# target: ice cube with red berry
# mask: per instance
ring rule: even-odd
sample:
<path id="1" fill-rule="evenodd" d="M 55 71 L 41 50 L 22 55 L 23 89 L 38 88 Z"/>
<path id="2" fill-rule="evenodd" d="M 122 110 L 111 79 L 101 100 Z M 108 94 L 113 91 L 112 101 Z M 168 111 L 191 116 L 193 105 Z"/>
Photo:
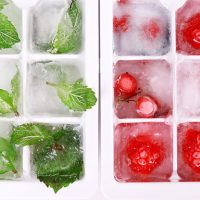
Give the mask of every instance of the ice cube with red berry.
<path id="1" fill-rule="evenodd" d="M 181 179 L 185 181 L 200 181 L 200 123 L 183 123 L 178 126 L 178 173 Z"/>
<path id="2" fill-rule="evenodd" d="M 115 65 L 114 72 L 114 102 L 115 112 L 118 118 L 149 118 L 166 117 L 171 115 L 172 105 L 172 81 L 171 68 L 169 64 L 164 60 L 160 60 L 154 61 L 147 60 L 145 61 L 120 61 Z"/>
<path id="3" fill-rule="evenodd" d="M 119 55 L 163 55 L 169 52 L 170 46 L 170 31 L 169 12 L 158 2 L 144 2 L 129 0 L 116 0 L 114 7 L 113 25 L 114 41 L 114 48 L 115 52 Z"/>
<path id="4" fill-rule="evenodd" d="M 200 55 L 200 5 L 200 1 L 194 0 L 189 0 L 177 11 L 176 16 L 177 14 L 176 21 L 176 32 L 177 52 L 182 54 L 191 55 Z"/>
<path id="5" fill-rule="evenodd" d="M 172 136 L 171 127 L 163 123 L 133 123 L 127 124 L 123 123 L 116 126 L 114 136 L 115 134 L 114 161 L 114 169 L 115 179 L 120 182 L 136 182 L 159 181 L 168 181 L 172 173 Z"/>

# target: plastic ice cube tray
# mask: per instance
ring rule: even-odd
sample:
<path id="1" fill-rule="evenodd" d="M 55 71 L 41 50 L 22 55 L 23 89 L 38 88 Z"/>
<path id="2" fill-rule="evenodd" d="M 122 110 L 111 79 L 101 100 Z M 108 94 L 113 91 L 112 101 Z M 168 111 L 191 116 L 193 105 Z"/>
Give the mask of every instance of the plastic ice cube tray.
<path id="1" fill-rule="evenodd" d="M 20 124 L 28 122 L 37 122 L 47 124 L 69 124 L 81 126 L 82 131 L 83 144 L 84 154 L 85 174 L 82 180 L 76 182 L 69 187 L 62 190 L 56 194 L 42 183 L 38 181 L 31 171 L 30 152 L 30 148 L 23 148 L 22 177 L 15 180 L 1 180 L 0 182 L 1 192 L 0 193 L 1 199 L 46 199 L 51 200 L 60 199 L 89 199 L 96 193 L 98 184 L 98 104 L 91 110 L 80 116 L 70 115 L 69 113 L 64 115 L 57 113 L 52 114 L 47 112 L 42 115 L 35 113 L 29 112 L 27 96 L 31 89 L 27 83 L 30 79 L 27 72 L 32 67 L 31 63 L 38 61 L 44 61 L 48 60 L 53 61 L 60 61 L 66 63 L 72 63 L 80 67 L 82 74 L 81 74 L 87 84 L 94 89 L 98 96 L 98 82 L 99 62 L 98 57 L 99 53 L 98 40 L 98 0 L 92 0 L 80 1 L 82 6 L 83 16 L 83 36 L 83 47 L 80 53 L 76 54 L 58 54 L 54 55 L 47 53 L 41 53 L 32 49 L 32 19 L 31 17 L 34 11 L 42 1 L 30 0 L 18 0 L 13 1 L 21 10 L 23 18 L 15 19 L 21 21 L 21 48 L 19 47 L 19 53 L 1 52 L 0 57 L 1 69 L 0 80 L 0 86 L 6 89 L 10 89 L 8 85 L 14 71 L 16 63 L 18 64 L 23 81 L 22 86 L 22 115 L 19 117 L 0 117 L 0 125 L 1 133 L 8 134 L 9 130 L 10 124 Z M 12 11 L 8 14 L 12 17 Z"/>
<path id="2" fill-rule="evenodd" d="M 102 191 L 107 198 L 116 200 L 121 199 L 126 200 L 139 199 L 137 200 L 152 199 L 192 199 L 198 199 L 199 195 L 199 183 L 195 182 L 188 182 L 180 181 L 177 171 L 177 128 L 180 123 L 189 122 L 200 122 L 199 116 L 186 115 L 184 116 L 177 115 L 181 106 L 178 100 L 178 92 L 181 87 L 181 82 L 178 82 L 179 69 L 181 69 L 181 63 L 191 61 L 199 61 L 200 57 L 198 56 L 188 56 L 176 53 L 176 11 L 187 1 L 181 0 L 172 1 L 162 0 L 138 0 L 134 1 L 130 0 L 130 2 L 158 3 L 159 5 L 163 5 L 170 12 L 170 21 L 171 37 L 170 35 L 171 46 L 168 53 L 160 56 L 156 55 L 155 56 L 135 55 L 122 55 L 121 51 L 119 56 L 114 49 L 113 51 L 113 27 L 114 5 L 116 4 L 116 0 L 111 1 L 101 0 L 100 8 L 101 12 L 101 105 L 101 138 L 102 136 L 101 145 L 101 185 Z M 114 143 L 116 135 L 114 134 L 115 130 L 115 126 L 121 124 L 121 123 L 136 124 L 146 123 L 150 125 L 151 123 L 158 124 L 158 123 L 167 124 L 171 127 L 172 132 L 173 158 L 173 171 L 169 182 L 118 182 L 114 177 L 115 172 L 114 163 Z M 167 118 L 122 118 L 118 118 L 115 114 L 114 105 L 113 107 L 114 97 L 113 82 L 116 62 L 121 61 L 145 61 L 148 60 L 154 61 L 159 60 L 164 60 L 171 65 L 173 81 L 173 89 L 172 87 L 173 97 L 172 115 Z M 127 45 L 133 45 L 130 39 L 130 43 L 127 42 Z M 139 13 L 145 16 L 146 13 Z M 189 101 L 193 101 L 192 96 Z"/>

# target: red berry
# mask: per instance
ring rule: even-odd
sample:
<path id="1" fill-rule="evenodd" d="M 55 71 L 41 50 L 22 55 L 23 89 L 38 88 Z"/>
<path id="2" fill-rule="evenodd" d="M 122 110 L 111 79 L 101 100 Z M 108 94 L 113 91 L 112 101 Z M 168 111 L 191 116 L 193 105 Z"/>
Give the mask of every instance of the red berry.
<path id="1" fill-rule="evenodd" d="M 159 26 L 157 22 L 154 20 L 150 20 L 149 22 L 144 25 L 143 29 L 145 34 L 147 38 L 151 40 L 155 39 L 159 36 L 160 32 L 161 31 Z"/>
<path id="2" fill-rule="evenodd" d="M 132 96 L 136 93 L 137 87 L 137 82 L 135 78 L 131 75 L 129 73 L 125 73 L 120 75 L 119 75 L 115 83 L 114 89 L 115 91 L 115 96 L 120 97 L 118 98 L 124 99 L 128 98 Z"/>
<path id="3" fill-rule="evenodd" d="M 113 26 L 114 32 L 118 32 L 122 31 L 123 32 L 127 32 L 128 30 L 128 20 L 129 16 L 127 15 L 125 15 L 120 18 L 119 19 L 116 17 L 113 18 Z"/>
<path id="4" fill-rule="evenodd" d="M 156 101 L 151 97 L 147 96 L 143 96 L 139 98 L 136 103 L 136 108 L 138 115 L 140 115 L 142 117 L 147 118 L 154 117 L 154 116 L 158 109 L 158 105 Z"/>
<path id="5" fill-rule="evenodd" d="M 127 149 L 127 154 L 128 158 L 127 162 L 129 166 L 133 172 L 147 175 L 149 174 L 156 168 L 161 164 L 164 158 L 164 149 L 162 143 L 159 143 L 154 141 L 149 137 L 151 136 L 144 135 L 140 135 L 133 138 L 131 138 L 128 142 Z"/>
<path id="6" fill-rule="evenodd" d="M 192 129 L 189 129 L 186 133 L 185 139 L 184 139 L 182 147 L 183 154 L 183 158 L 186 164 L 187 163 L 195 172 L 200 173 L 200 132 Z"/>
<path id="7" fill-rule="evenodd" d="M 197 14 L 192 17 L 187 21 L 184 29 L 183 30 L 183 34 L 184 40 L 188 42 L 193 48 L 199 49 L 200 47 L 200 19 L 199 21 L 200 17 L 200 13 Z"/>
<path id="8" fill-rule="evenodd" d="M 118 0 L 118 3 L 123 4 L 125 4 L 129 1 L 127 0 Z"/>

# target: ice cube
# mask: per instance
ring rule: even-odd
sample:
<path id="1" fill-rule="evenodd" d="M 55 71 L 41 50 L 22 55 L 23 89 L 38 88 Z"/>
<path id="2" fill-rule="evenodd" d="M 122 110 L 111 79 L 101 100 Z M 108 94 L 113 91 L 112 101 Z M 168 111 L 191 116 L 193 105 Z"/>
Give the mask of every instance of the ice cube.
<path id="1" fill-rule="evenodd" d="M 115 129 L 114 137 L 115 142 L 114 153 L 114 165 L 115 177 L 117 181 L 122 182 L 162 181 L 168 181 L 172 173 L 172 132 L 171 127 L 163 123 L 136 123 L 132 124 L 119 124 Z"/>
<path id="2" fill-rule="evenodd" d="M 182 180 L 187 181 L 200 181 L 200 130 L 200 123 L 183 123 L 178 126 L 178 174 Z"/>
<path id="3" fill-rule="evenodd" d="M 147 3 L 136 1 L 131 1 L 130 3 L 124 4 L 115 3 L 114 10 L 114 20 L 113 24 L 114 28 L 114 48 L 115 52 L 119 55 L 162 55 L 166 54 L 169 50 L 170 46 L 170 31 L 169 12 L 162 5 L 157 2 L 155 3 L 151 2 Z"/>
<path id="4" fill-rule="evenodd" d="M 177 102 L 178 108 L 178 113 L 180 118 L 186 117 L 190 117 L 199 116 L 200 114 L 200 77 L 199 79 L 200 73 L 200 63 L 196 61 L 195 62 L 189 61 L 181 63 L 178 67 L 178 100 L 177 98 L 178 104 Z"/>
<path id="5" fill-rule="evenodd" d="M 141 96 L 150 96 L 156 100 L 158 104 L 158 111 L 154 117 L 165 117 L 171 113 L 172 107 L 172 73 L 170 65 L 166 61 L 162 60 L 153 61 L 148 60 L 144 61 L 119 61 L 116 65 L 114 69 L 114 82 L 119 75 L 127 72 L 133 76 L 137 81 L 141 92 L 134 97 L 128 99 L 130 100 L 136 100 Z M 136 111 L 136 103 L 133 101 L 119 101 L 117 96 L 115 94 L 115 111 L 116 115 L 120 118 L 136 118 L 140 117 Z"/>
<path id="6" fill-rule="evenodd" d="M 177 52 L 183 54 L 195 55 L 199 55 L 200 53 L 200 28 L 199 30 L 200 24 L 199 20 L 200 16 L 200 2 L 197 0 L 189 0 L 179 9 L 178 10 L 176 14 L 177 15 L 176 20 L 177 18 L 176 24 L 176 28 Z"/>
<path id="7" fill-rule="evenodd" d="M 80 78 L 84 78 L 83 71 L 82 63 L 80 63 L 76 60 L 67 60 L 67 63 L 64 59 L 60 61 L 43 61 L 33 62 L 29 65 L 27 75 L 27 90 L 26 106 L 28 114 L 39 115 L 53 115 L 58 116 L 56 115 L 67 116 L 79 116 L 79 113 L 70 112 L 66 107 L 61 101 L 57 95 L 56 90 L 50 86 L 46 84 L 47 81 L 58 84 L 62 79 L 68 83 L 73 83 Z"/>
<path id="8" fill-rule="evenodd" d="M 12 180 L 13 179 L 20 178 L 20 177 L 22 174 L 23 169 L 22 162 L 22 149 L 20 147 L 16 147 L 17 153 L 17 158 L 14 164 L 16 169 L 16 172 L 12 173 L 14 172 L 9 172 L 2 174 L 0 174 L 0 179 Z M 2 138 L 6 138 L 4 139 L 10 140 L 10 134 L 12 130 L 13 126 L 13 124 L 9 122 L 3 121 L 1 121 L 0 124 L 0 137 Z"/>

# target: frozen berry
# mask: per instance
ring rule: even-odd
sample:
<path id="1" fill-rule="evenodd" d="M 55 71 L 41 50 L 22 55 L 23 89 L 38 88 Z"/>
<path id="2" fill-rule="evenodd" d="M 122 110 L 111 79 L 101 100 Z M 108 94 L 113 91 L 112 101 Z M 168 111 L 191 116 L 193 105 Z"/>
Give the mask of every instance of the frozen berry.
<path id="1" fill-rule="evenodd" d="M 200 13 L 197 14 L 192 17 L 187 21 L 184 29 L 183 30 L 183 34 L 184 40 L 188 42 L 193 48 L 199 49 L 200 47 L 200 19 L 199 21 L 200 17 Z"/>
<path id="2" fill-rule="evenodd" d="M 129 16 L 127 15 L 125 15 L 120 18 L 114 17 L 113 20 L 113 26 L 114 32 L 118 32 L 122 31 L 123 32 L 127 32 L 128 30 L 128 18 Z"/>
<path id="3" fill-rule="evenodd" d="M 152 140 L 150 136 L 144 135 L 140 135 L 130 139 L 128 142 L 127 149 L 127 156 L 128 158 L 127 162 L 132 171 L 136 173 L 144 174 L 148 175 L 149 174 L 156 168 L 161 164 L 164 157 L 164 151 L 163 144 Z"/>
<path id="4" fill-rule="evenodd" d="M 200 173 L 200 132 L 193 129 L 189 129 L 186 133 L 185 139 L 184 139 L 182 148 L 183 154 L 183 158 L 186 164 L 187 163 L 195 172 Z"/>
<path id="5" fill-rule="evenodd" d="M 140 115 L 142 117 L 147 118 L 154 117 L 154 116 L 158 109 L 158 105 L 156 101 L 151 97 L 147 96 L 143 96 L 139 98 L 136 103 L 136 110 L 139 116 Z"/>
<path id="6" fill-rule="evenodd" d="M 144 25 L 143 29 L 145 34 L 147 38 L 151 40 L 155 39 L 159 36 L 160 32 L 160 28 L 157 22 L 153 20 L 150 20 L 149 22 Z"/>
<path id="7" fill-rule="evenodd" d="M 115 91 L 115 96 L 116 96 L 123 100 L 124 99 L 128 98 L 132 96 L 136 93 L 137 87 L 137 82 L 135 78 L 127 72 L 128 73 L 126 73 L 119 75 L 115 83 L 114 89 Z"/>
<path id="8" fill-rule="evenodd" d="M 125 4 L 129 1 L 127 0 L 118 0 L 118 3 L 123 4 Z"/>

